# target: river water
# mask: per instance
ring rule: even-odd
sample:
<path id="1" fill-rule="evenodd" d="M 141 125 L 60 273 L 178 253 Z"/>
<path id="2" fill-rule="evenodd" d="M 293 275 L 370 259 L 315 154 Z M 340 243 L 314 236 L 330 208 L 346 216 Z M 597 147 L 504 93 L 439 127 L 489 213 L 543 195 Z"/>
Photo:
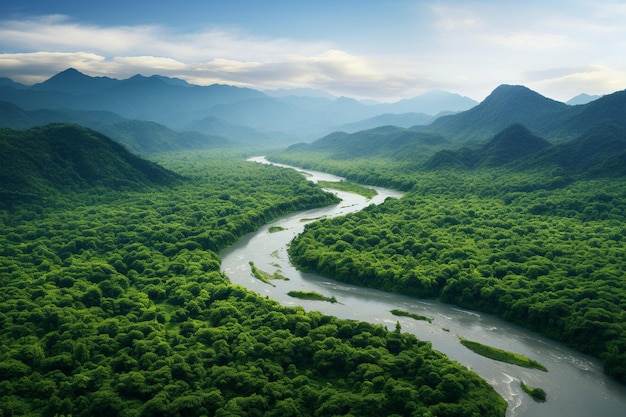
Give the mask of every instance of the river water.
<path id="1" fill-rule="evenodd" d="M 572 350 L 563 345 L 489 315 L 466 310 L 433 301 L 413 298 L 345 284 L 313 274 L 300 272 L 290 264 L 286 250 L 288 244 L 308 223 L 317 219 L 342 215 L 360 210 L 371 204 L 381 204 L 387 197 L 400 198 L 402 193 L 372 186 L 379 194 L 370 200 L 354 194 L 331 190 L 343 200 L 337 205 L 301 212 L 278 219 L 245 236 L 232 246 L 221 252 L 222 268 L 232 282 L 290 306 L 300 305 L 308 311 L 314 310 L 341 318 L 360 320 L 383 325 L 393 331 L 398 320 L 401 324 L 402 331 L 412 333 L 421 340 L 430 341 L 435 349 L 473 370 L 490 383 L 508 403 L 507 417 L 588 417 L 592 416 L 613 417 L 626 417 L 626 387 L 603 375 L 601 361 Z M 460 337 L 520 354 L 540 362 L 548 368 L 548 373 L 490 360 L 472 352 L 458 342 Z M 312 291 L 337 298 L 338 303 L 301 300 L 286 295 L 291 290 Z M 258 269 L 271 273 L 277 271 L 288 277 L 289 281 L 273 280 L 271 285 L 254 278 L 251 273 L 250 260 Z M 520 380 L 532 387 L 539 387 L 547 391 L 546 403 L 536 403 L 519 387 Z M 433 318 L 432 323 L 391 315 L 391 309 L 401 309 Z M 324 173 L 300 169 L 310 181 L 338 181 L 343 178 Z M 249 159 L 253 162 L 268 163 L 262 156 Z M 269 233 L 270 226 L 279 226 L 284 230 Z M 286 165 L 274 164 L 289 169 Z"/>

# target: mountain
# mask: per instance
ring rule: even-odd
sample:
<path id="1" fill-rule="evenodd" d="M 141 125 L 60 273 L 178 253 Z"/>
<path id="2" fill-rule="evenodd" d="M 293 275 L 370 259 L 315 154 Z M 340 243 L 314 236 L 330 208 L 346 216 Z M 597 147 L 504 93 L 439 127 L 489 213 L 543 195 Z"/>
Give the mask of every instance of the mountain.
<path id="1" fill-rule="evenodd" d="M 0 200 L 11 201 L 34 198 L 41 198 L 57 192 L 76 191 L 89 187 L 103 187 L 113 189 L 135 189 L 148 186 L 167 185 L 179 180 L 180 176 L 157 165 L 132 154 L 119 144 L 99 133 L 89 129 L 75 125 L 63 124 L 54 124 L 25 130 L 0 129 L 0 158 L 3 162 L 0 166 Z"/>
<path id="2" fill-rule="evenodd" d="M 136 75 L 123 80 L 106 77 L 92 77 L 70 68 L 41 83 L 25 88 L 20 88 L 16 85 L 0 86 L 0 100 L 9 102 L 29 111 L 44 109 L 68 111 L 104 111 L 116 113 L 124 118 L 156 122 L 172 129 L 183 130 L 195 124 L 204 125 L 202 133 L 219 136 L 230 130 L 234 135 L 227 138 L 238 142 L 243 129 L 224 129 L 224 124 L 249 129 L 248 134 L 255 132 L 269 140 L 280 144 L 314 140 L 336 130 L 340 126 L 374 117 L 384 113 L 415 113 L 422 112 L 433 115 L 445 111 L 457 111 L 466 109 L 476 104 L 470 99 L 442 91 L 428 93 L 418 97 L 393 103 L 368 104 L 346 97 L 333 97 L 313 91 L 269 92 L 272 96 L 256 90 L 216 84 L 207 86 L 192 85 L 180 79 L 156 75 L 148 76 Z M 205 123 L 201 121 L 217 119 L 223 123 Z M 215 131 L 208 130 L 211 125 L 216 127 Z"/>
<path id="3" fill-rule="evenodd" d="M 107 77 L 90 77 L 80 72 L 73 68 L 70 68 L 55 75 L 49 79 L 41 83 L 33 85 L 30 89 L 34 91 L 52 91 L 64 93 L 77 94 L 81 95 L 85 94 L 101 92 L 113 87 L 117 81 Z"/>
<path id="4" fill-rule="evenodd" d="M 525 127 L 519 124 L 515 124 L 507 128 L 495 135 L 493 139 L 482 147 L 478 153 L 478 166 L 493 167 L 498 167 L 534 154 L 550 146 L 548 141 L 533 134 Z"/>
<path id="5" fill-rule="evenodd" d="M 546 140 L 534 135 L 522 125 L 512 125 L 495 136 L 480 148 L 464 148 L 457 150 L 445 150 L 437 152 L 423 165 L 426 169 L 431 170 L 452 168 L 459 169 L 475 169 L 483 167 L 494 167 L 507 166 L 515 171 L 539 170 L 560 172 L 567 176 L 600 177 L 626 177 L 626 138 L 626 128 L 616 125 L 598 125 L 577 138 L 565 143 L 551 144 Z"/>
<path id="6" fill-rule="evenodd" d="M 424 113 L 433 116 L 445 111 L 450 112 L 458 112 L 470 109 L 478 104 L 474 99 L 440 90 L 433 90 L 412 98 L 400 100 L 394 103 L 380 105 L 379 107 L 384 109 L 390 113 Z"/>
<path id="7" fill-rule="evenodd" d="M 498 167 L 528 157 L 550 146 L 549 142 L 533 134 L 525 127 L 519 124 L 514 124 L 495 135 L 491 140 L 478 149 L 464 148 L 457 151 L 449 150 L 440 151 L 434 155 L 425 163 L 425 167 L 430 170 L 446 168 L 457 168 L 472 169 L 482 167 Z"/>
<path id="8" fill-rule="evenodd" d="M 176 131 L 155 122 L 132 120 L 125 120 L 112 124 L 102 125 L 98 127 L 98 131 L 102 132 L 127 148 L 131 152 L 142 155 L 163 152 L 204 149 L 228 146 L 233 145 L 230 141 L 220 136 L 208 135 L 193 131 Z"/>
<path id="9" fill-rule="evenodd" d="M 14 89 L 24 89 L 28 87 L 24 85 L 19 83 L 14 82 L 12 79 L 4 77 L 0 77 L 0 88 L 5 87 L 10 87 Z"/>
<path id="10" fill-rule="evenodd" d="M 591 102 L 598 99 L 599 98 L 603 96 L 599 95 L 589 95 L 585 93 L 581 93 L 567 101 L 566 104 L 571 105 L 583 105 Z"/>
<path id="11" fill-rule="evenodd" d="M 387 113 L 356 122 L 347 124 L 340 126 L 337 130 L 343 131 L 348 133 L 352 133 L 363 130 L 372 129 L 378 127 L 390 125 L 407 128 L 418 125 L 425 125 L 429 123 L 433 120 L 433 116 L 423 113 L 406 113 L 400 114 Z"/>
<path id="12" fill-rule="evenodd" d="M 185 126 L 186 130 L 198 132 L 213 136 L 217 136 L 225 138 L 229 138 L 232 143 L 249 144 L 259 145 L 260 144 L 270 144 L 273 142 L 281 142 L 281 138 L 284 137 L 284 141 L 288 142 L 289 138 L 279 133 L 273 135 L 269 133 L 264 132 L 245 126 L 234 123 L 229 123 L 213 116 L 209 116 L 193 122 Z"/>
<path id="13" fill-rule="evenodd" d="M 40 110 L 26 111 L 10 103 L 0 101 L 0 127 L 19 129 L 28 128 L 54 123 L 67 123 L 78 124 L 104 133 L 117 142 L 123 145 L 132 152 L 140 154 L 146 154 L 170 151 L 201 149 L 233 145 L 230 141 L 222 137 L 214 135 L 209 135 L 193 131 L 176 131 L 158 123 L 136 120 L 128 120 L 114 113 L 103 111 Z"/>
<path id="14" fill-rule="evenodd" d="M 565 173 L 569 175 L 580 175 L 622 177 L 626 175 L 626 165 L 622 163 L 626 158 L 626 127 L 612 124 L 610 125 L 599 125 L 590 129 L 578 138 L 568 142 L 552 146 L 538 153 L 534 157 L 521 162 L 517 168 L 524 169 L 543 169 L 552 167 L 561 169 Z"/>
<path id="15" fill-rule="evenodd" d="M 525 126 L 536 134 L 553 143 L 563 143 L 578 137 L 588 131 L 591 127 L 610 124 L 615 124 L 626 128 L 626 90 L 603 96 L 584 105 L 571 106 L 545 97 L 523 86 L 501 85 L 494 90 L 483 102 L 471 109 L 452 115 L 439 117 L 428 126 L 419 127 L 421 131 L 429 131 L 438 133 L 455 142 L 485 142 L 507 127 L 513 124 L 520 124 Z"/>
<path id="16" fill-rule="evenodd" d="M 554 121 L 563 118 L 571 107 L 563 103 L 549 99 L 523 86 L 513 85 L 500 85 L 485 100 L 478 105 L 466 111 L 453 115 L 440 117 L 424 129 L 442 134 L 453 141 L 462 142 L 487 140 L 512 124 L 521 124 L 542 135 L 554 129 Z"/>
<path id="17" fill-rule="evenodd" d="M 0 127 L 9 128 L 28 128 L 53 123 L 67 123 L 80 124 L 88 127 L 108 124 L 117 123 L 126 119 L 114 113 L 103 111 L 69 111 L 45 109 L 27 111 L 9 102 L 0 101 Z"/>
<path id="18" fill-rule="evenodd" d="M 397 160 L 408 160 L 421 158 L 422 153 L 434 147 L 443 145 L 448 143 L 442 136 L 430 133 L 416 132 L 409 129 L 392 126 L 385 126 L 350 134 L 343 132 L 336 132 L 326 136 L 310 144 L 300 144 L 291 146 L 287 151 L 309 151 L 329 153 L 332 159 L 349 159 L 363 157 L 387 157 Z"/>
<path id="19" fill-rule="evenodd" d="M 559 120 L 559 127 L 564 131 L 577 136 L 584 134 L 591 128 L 597 126 L 614 124 L 626 129 L 626 90 L 622 90 L 611 94 L 606 95 L 585 105 L 572 107 L 565 118 Z"/>
<path id="20" fill-rule="evenodd" d="M 27 110 L 46 108 L 52 109 L 113 111 L 126 118 L 150 120 L 166 124 L 175 123 L 180 113 L 207 109 L 218 104 L 239 102 L 253 98 L 266 97 L 263 93 L 250 89 L 219 85 L 203 86 L 192 85 L 177 79 L 159 76 L 146 77 L 138 75 L 122 80 L 105 77 L 91 77 L 70 68 L 41 83 L 22 90 L 11 88 L 0 89 L 0 100 L 9 101 Z"/>
<path id="21" fill-rule="evenodd" d="M 32 114 L 9 102 L 0 101 L 0 127 L 21 128 L 31 127 L 38 123 L 33 123 L 34 117 Z"/>

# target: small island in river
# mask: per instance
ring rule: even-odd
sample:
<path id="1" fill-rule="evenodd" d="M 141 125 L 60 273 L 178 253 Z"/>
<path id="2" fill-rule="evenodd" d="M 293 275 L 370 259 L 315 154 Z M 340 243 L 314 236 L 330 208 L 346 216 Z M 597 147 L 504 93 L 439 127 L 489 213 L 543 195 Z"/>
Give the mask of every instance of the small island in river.
<path id="1" fill-rule="evenodd" d="M 309 292 L 301 291 L 290 291 L 286 294 L 292 297 L 301 299 L 319 301 L 326 301 L 332 303 L 338 303 L 337 299 L 333 296 L 331 297 L 327 297 L 323 295 L 313 291 Z"/>
<path id="2" fill-rule="evenodd" d="M 466 339 L 460 338 L 460 342 L 466 347 L 476 353 L 491 359 L 527 368 L 537 369 L 546 372 L 549 370 L 544 365 L 534 360 L 512 352 L 508 352 L 500 349 L 485 345 L 472 341 Z"/>

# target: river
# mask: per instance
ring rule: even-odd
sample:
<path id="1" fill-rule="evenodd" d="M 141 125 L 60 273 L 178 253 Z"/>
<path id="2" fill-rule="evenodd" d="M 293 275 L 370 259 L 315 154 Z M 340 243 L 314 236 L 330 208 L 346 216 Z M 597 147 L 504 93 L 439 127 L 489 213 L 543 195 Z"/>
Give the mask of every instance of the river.
<path id="1" fill-rule="evenodd" d="M 232 282 L 290 306 L 300 305 L 308 311 L 314 310 L 341 318 L 360 320 L 383 325 L 392 330 L 399 320 L 403 332 L 408 332 L 423 340 L 430 341 L 435 349 L 470 368 L 490 383 L 508 403 L 507 417 L 588 417 L 592 416 L 615 417 L 626 417 L 626 387 L 603 375 L 601 361 L 572 350 L 561 344 L 486 314 L 466 310 L 433 301 L 413 298 L 345 284 L 313 274 L 300 272 L 290 264 L 286 250 L 288 244 L 309 222 L 325 217 L 333 217 L 360 210 L 371 204 L 381 204 L 387 197 L 401 198 L 402 192 L 370 186 L 379 193 L 371 201 L 354 194 L 331 190 L 341 198 L 342 202 L 336 205 L 301 212 L 280 218 L 245 236 L 232 246 L 221 252 L 222 268 Z M 470 351 L 458 342 L 459 336 L 523 355 L 540 362 L 548 368 L 548 372 L 523 368 L 487 359 Z M 251 276 L 250 260 L 260 269 L 271 273 L 278 271 L 288 277 L 289 281 L 273 280 L 271 286 Z M 291 290 L 312 291 L 337 298 L 338 303 L 301 300 L 286 295 Z M 539 387 L 547 391 L 546 403 L 536 403 L 519 387 L 520 380 L 532 387 Z M 433 318 L 432 323 L 391 315 L 391 309 L 401 309 Z M 324 173 L 300 169 L 310 181 L 338 181 L 343 178 Z M 255 157 L 251 162 L 268 163 L 263 157 Z M 282 230 L 270 233 L 270 226 L 279 226 Z M 273 164 L 287 168 L 293 168 L 280 164 Z"/>

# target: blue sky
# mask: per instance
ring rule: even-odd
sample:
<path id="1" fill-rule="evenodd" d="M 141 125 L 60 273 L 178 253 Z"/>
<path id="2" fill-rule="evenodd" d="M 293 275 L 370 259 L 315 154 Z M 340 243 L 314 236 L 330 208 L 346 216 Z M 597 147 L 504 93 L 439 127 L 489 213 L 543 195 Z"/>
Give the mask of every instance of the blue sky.
<path id="1" fill-rule="evenodd" d="M 138 73 L 145 75 L 159 74 L 181 78 L 196 84 L 222 83 L 259 89 L 298 88 L 322 89 L 335 95 L 389 101 L 415 96 L 434 89 L 442 89 L 481 100 L 500 84 L 523 84 L 544 95 L 559 100 L 566 100 L 580 93 L 603 94 L 626 89 L 626 2 L 605 0 L 538 1 L 442 0 L 368 0 L 302 1 L 292 0 L 158 1 L 53 1 L 5 0 L 0 5 L 0 75 L 27 84 L 39 82 L 71 66 L 89 75 L 125 78 Z"/>

